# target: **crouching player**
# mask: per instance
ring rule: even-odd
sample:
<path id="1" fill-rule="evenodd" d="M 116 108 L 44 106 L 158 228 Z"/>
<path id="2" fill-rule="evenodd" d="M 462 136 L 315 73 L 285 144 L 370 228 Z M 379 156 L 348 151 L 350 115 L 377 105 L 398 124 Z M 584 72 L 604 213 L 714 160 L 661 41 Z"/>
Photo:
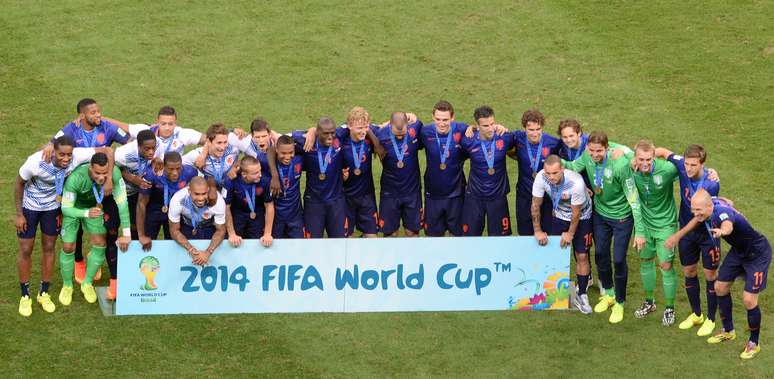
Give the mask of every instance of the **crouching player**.
<path id="1" fill-rule="evenodd" d="M 72 302 L 74 261 L 74 253 L 79 226 L 89 233 L 92 247 L 86 269 L 86 274 L 81 285 L 81 291 L 87 302 L 94 303 L 98 299 L 92 284 L 94 276 L 105 259 L 106 243 L 106 230 L 103 208 L 103 200 L 105 196 L 104 186 L 109 177 L 112 176 L 114 201 L 118 209 L 121 233 L 117 240 L 120 250 L 126 251 L 131 238 L 129 214 L 125 187 L 119 168 L 114 166 L 111 173 L 107 155 L 103 153 L 96 153 L 92 157 L 89 165 L 81 165 L 67 179 L 64 187 L 62 203 L 62 233 L 63 249 L 60 254 L 60 266 L 63 282 L 58 301 L 64 305 L 68 305 Z M 111 279 L 111 287 L 114 292 L 116 283 Z"/>
<path id="2" fill-rule="evenodd" d="M 214 207 L 209 207 L 208 202 L 209 185 L 205 179 L 197 176 L 190 181 L 188 187 L 177 192 L 170 201 L 170 206 L 168 215 L 172 237 L 176 242 L 188 252 L 192 259 L 193 264 L 200 265 L 207 265 L 211 256 L 224 239 L 226 231 L 225 201 L 218 193 Z M 209 246 L 203 251 L 199 250 L 191 245 L 189 241 L 194 239 L 211 240 Z"/>
<path id="3" fill-rule="evenodd" d="M 252 239 L 260 239 L 263 246 L 268 247 L 273 243 L 272 230 L 275 210 L 270 190 L 270 180 L 262 175 L 261 164 L 255 157 L 245 156 L 240 163 L 239 175 L 233 180 L 227 179 L 224 185 L 227 193 L 226 201 L 226 211 L 228 238 L 230 243 L 236 247 L 240 246 L 243 238 Z"/>
<path id="4" fill-rule="evenodd" d="M 586 190 L 585 183 L 582 176 L 574 171 L 564 170 L 561 160 L 558 155 L 551 155 L 546 158 L 543 168 L 538 174 L 533 185 L 533 197 L 531 211 L 536 239 L 541 246 L 545 246 L 548 242 L 547 233 L 541 229 L 541 209 L 546 193 L 549 194 L 552 205 L 552 221 L 550 234 L 561 236 L 560 244 L 562 248 L 572 246 L 576 260 L 576 272 L 578 295 L 574 299 L 574 304 L 583 314 L 590 314 L 592 310 L 587 294 L 588 282 L 590 274 L 590 263 L 588 254 L 592 239 L 592 202 Z"/>
<path id="5" fill-rule="evenodd" d="M 702 223 L 713 239 L 723 238 L 731 247 L 720 267 L 715 287 L 723 329 L 720 333 L 708 339 L 708 343 L 713 344 L 736 339 L 732 315 L 732 301 L 730 295 L 730 288 L 736 278 L 743 275 L 745 279 L 743 302 L 747 311 L 748 325 L 751 335 L 739 358 L 750 359 L 760 352 L 759 336 L 761 323 L 761 311 L 758 305 L 758 295 L 766 288 L 768 270 L 772 257 L 772 251 L 768 239 L 753 228 L 744 216 L 725 201 L 713 199 L 705 189 L 699 189 L 691 200 L 691 210 L 694 216 L 688 224 L 666 241 L 667 248 L 672 248 L 687 234 Z"/>

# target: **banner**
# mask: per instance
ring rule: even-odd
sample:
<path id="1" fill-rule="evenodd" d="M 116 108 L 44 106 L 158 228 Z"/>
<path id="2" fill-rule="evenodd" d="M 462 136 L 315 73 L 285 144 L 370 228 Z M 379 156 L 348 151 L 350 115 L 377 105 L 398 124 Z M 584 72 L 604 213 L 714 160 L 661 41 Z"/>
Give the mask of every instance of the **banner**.
<path id="1" fill-rule="evenodd" d="M 117 315 L 292 312 L 355 312 L 567 309 L 570 297 L 569 278 L 570 250 L 559 248 L 559 237 L 550 237 L 548 246 L 539 247 L 533 237 L 451 237 L 445 238 L 314 239 L 276 240 L 271 248 L 263 248 L 257 240 L 245 240 L 240 248 L 233 248 L 225 240 L 205 267 L 193 265 L 187 252 L 173 241 L 154 241 L 152 252 L 144 252 L 138 242 L 133 240 L 128 251 L 119 254 Z M 203 250 L 210 241 L 192 241 L 193 245 Z"/>

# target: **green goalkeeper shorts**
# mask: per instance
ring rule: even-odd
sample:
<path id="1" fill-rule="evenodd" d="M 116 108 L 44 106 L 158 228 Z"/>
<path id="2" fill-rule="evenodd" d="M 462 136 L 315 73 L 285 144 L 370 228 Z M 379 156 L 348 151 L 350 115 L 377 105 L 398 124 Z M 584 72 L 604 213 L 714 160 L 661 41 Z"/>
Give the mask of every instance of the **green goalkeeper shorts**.
<path id="1" fill-rule="evenodd" d="M 652 259 L 657 256 L 659 262 L 672 262 L 675 255 L 674 249 L 667 249 L 664 244 L 667 239 L 672 235 L 677 232 L 677 225 L 674 224 L 661 229 L 655 229 L 645 228 L 645 245 L 640 254 L 640 259 Z"/>
<path id="2" fill-rule="evenodd" d="M 78 229 L 79 225 L 83 225 L 84 231 L 92 235 L 106 234 L 106 230 L 102 216 L 94 218 L 78 218 L 63 216 L 61 232 L 62 240 L 65 243 L 72 243 L 76 242 Z"/>

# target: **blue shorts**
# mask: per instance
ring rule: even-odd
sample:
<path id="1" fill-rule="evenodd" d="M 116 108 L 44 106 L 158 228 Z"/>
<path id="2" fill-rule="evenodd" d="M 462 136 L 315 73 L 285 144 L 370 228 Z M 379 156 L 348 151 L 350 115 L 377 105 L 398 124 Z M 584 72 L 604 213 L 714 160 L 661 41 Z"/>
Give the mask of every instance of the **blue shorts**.
<path id="1" fill-rule="evenodd" d="M 390 197 L 380 196 L 380 227 L 382 232 L 387 235 L 395 233 L 400 228 L 401 220 L 405 229 L 413 232 L 418 233 L 421 228 L 421 217 L 420 215 L 422 206 L 421 195 L 418 191 L 417 193 L 407 195 L 399 197 Z"/>
<path id="2" fill-rule="evenodd" d="M 343 196 L 336 199 L 325 202 L 319 202 L 309 199 L 306 200 L 304 206 L 304 220 L 308 238 L 323 238 L 324 232 L 326 232 L 328 238 L 345 238 L 348 236 L 349 222 L 346 214 L 347 212 L 346 202 Z"/>
<path id="3" fill-rule="evenodd" d="M 707 231 L 702 228 L 687 233 L 679 242 L 679 253 L 681 265 L 686 266 L 697 264 L 701 255 L 703 268 L 709 270 L 717 270 L 720 263 L 721 254 L 720 253 L 720 247 L 714 244 Z"/>
<path id="4" fill-rule="evenodd" d="M 745 279 L 745 284 L 744 291 L 751 293 L 758 293 L 762 291 L 766 288 L 768 270 L 772 259 L 772 252 L 771 247 L 767 239 L 764 238 L 757 242 L 753 252 L 743 257 L 742 258 L 733 246 L 727 253 L 720 267 L 717 280 L 725 282 L 732 282 L 738 277 L 744 275 Z"/>
<path id="5" fill-rule="evenodd" d="M 34 239 L 36 235 L 38 224 L 40 224 L 41 231 L 44 235 L 51 236 L 57 236 L 60 232 L 62 220 L 60 210 L 59 208 L 53 210 L 43 211 L 36 211 L 23 208 L 22 211 L 27 223 L 27 231 L 22 233 L 17 233 L 17 237 L 21 239 Z"/>
<path id="6" fill-rule="evenodd" d="M 462 229 L 465 236 L 481 236 L 486 222 L 487 228 L 487 232 L 489 236 L 507 236 L 512 234 L 507 196 L 506 195 L 492 199 L 482 199 L 471 193 L 466 193 L 464 199 L 464 206 L 462 212 Z"/>
<path id="7" fill-rule="evenodd" d="M 579 220 L 572 242 L 573 250 L 575 254 L 588 254 L 591 247 L 593 236 L 593 226 L 591 218 L 584 220 Z M 571 222 L 552 217 L 552 227 L 549 235 L 559 236 L 570 229 Z"/>
<path id="8" fill-rule="evenodd" d="M 378 231 L 378 214 L 376 202 L 374 194 L 368 194 L 356 197 L 346 197 L 345 199 L 347 206 L 347 217 L 349 221 L 347 235 L 354 235 L 355 226 L 361 232 L 365 234 L 376 234 Z"/>
<path id="9" fill-rule="evenodd" d="M 303 217 L 299 214 L 294 218 L 288 221 L 279 219 L 275 213 L 275 217 L 272 230 L 272 234 L 273 238 L 281 239 L 288 238 L 292 239 L 305 238 L 306 234 Z"/>
<path id="10" fill-rule="evenodd" d="M 532 197 L 531 193 L 523 194 L 516 193 L 516 213 L 517 231 L 520 236 L 530 236 L 534 235 L 534 232 L 531 215 L 531 207 Z M 553 217 L 552 214 L 552 203 L 549 197 L 545 197 L 541 207 L 541 229 L 545 231 L 550 231 Z"/>
<path id="11" fill-rule="evenodd" d="M 161 212 L 161 206 L 154 206 L 153 209 L 149 203 L 146 209 L 146 214 L 144 222 L 144 231 L 146 236 L 152 239 L 157 239 L 159 233 L 163 228 L 163 235 L 165 240 L 171 240 L 171 235 L 169 229 L 169 223 L 168 214 Z"/>
<path id="12" fill-rule="evenodd" d="M 260 239 L 263 235 L 265 228 L 265 211 L 262 209 L 256 209 L 256 219 L 250 219 L 249 212 L 232 211 L 232 218 L 236 234 L 245 239 Z"/>
<path id="13" fill-rule="evenodd" d="M 192 227 L 184 223 L 180 224 L 182 234 L 189 240 L 210 240 L 214 234 L 216 229 L 214 225 L 210 225 L 206 227 L 201 228 L 197 228 L 196 236 L 193 234 Z"/>
<path id="14" fill-rule="evenodd" d="M 464 197 L 460 196 L 451 198 L 435 199 L 425 195 L 424 218 L 423 225 L 426 236 L 444 236 L 447 230 L 453 236 L 463 236 L 462 220 Z"/>

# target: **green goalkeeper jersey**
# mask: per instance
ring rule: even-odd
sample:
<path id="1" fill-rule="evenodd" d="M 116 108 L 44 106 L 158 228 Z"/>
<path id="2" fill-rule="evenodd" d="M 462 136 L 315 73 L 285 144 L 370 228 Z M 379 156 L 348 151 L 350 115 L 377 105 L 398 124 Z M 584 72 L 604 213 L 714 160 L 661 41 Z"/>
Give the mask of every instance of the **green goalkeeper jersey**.
<path id="1" fill-rule="evenodd" d="M 571 162 L 562 160 L 565 167 L 578 172 L 585 171 L 595 193 L 593 200 L 596 213 L 606 218 L 618 220 L 633 216 L 636 236 L 643 236 L 644 232 L 640 200 L 637 192 L 629 159 L 625 158 L 612 159 L 612 153 L 613 144 L 608 150 L 606 159 L 599 163 L 594 162 L 588 152 L 584 152 L 579 158 Z M 627 152 L 627 156 L 632 155 Z"/>
<path id="2" fill-rule="evenodd" d="M 85 217 L 89 209 L 95 207 L 97 203 L 94 191 L 100 191 L 100 186 L 95 183 L 91 178 L 89 174 L 89 164 L 83 164 L 74 170 L 67 178 L 64 186 L 61 206 L 62 214 L 67 217 L 77 218 L 81 218 Z M 120 225 L 122 229 L 126 229 L 130 228 L 130 219 L 125 185 L 119 168 L 114 166 L 112 176 L 113 187 L 112 194 L 119 211 Z"/>
<path id="3" fill-rule="evenodd" d="M 647 228 L 657 230 L 674 226 L 677 222 L 677 209 L 675 204 L 673 183 L 677 179 L 679 174 L 677 168 L 670 162 L 660 159 L 654 159 L 650 173 L 635 172 L 634 179 L 643 209 L 642 211 L 644 224 Z"/>

